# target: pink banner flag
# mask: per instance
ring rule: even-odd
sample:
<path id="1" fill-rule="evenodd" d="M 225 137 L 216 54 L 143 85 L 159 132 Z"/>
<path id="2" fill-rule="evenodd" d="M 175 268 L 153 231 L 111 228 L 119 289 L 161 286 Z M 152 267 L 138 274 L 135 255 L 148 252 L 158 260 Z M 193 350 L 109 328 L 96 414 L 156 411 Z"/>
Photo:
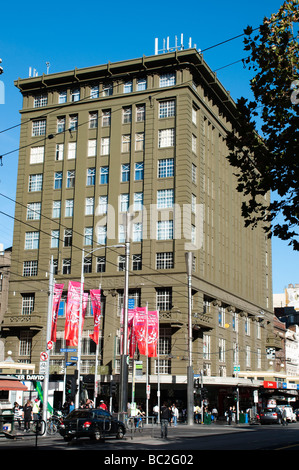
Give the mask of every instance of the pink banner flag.
<path id="1" fill-rule="evenodd" d="M 159 337 L 159 320 L 158 311 L 149 311 L 148 314 L 148 334 L 147 341 L 148 357 L 157 357 L 157 349 Z"/>
<path id="2" fill-rule="evenodd" d="M 142 307 L 138 308 L 138 306 L 135 310 L 134 322 L 133 324 L 135 340 L 138 346 L 138 349 L 141 355 L 147 355 L 147 309 L 146 307 Z"/>
<path id="3" fill-rule="evenodd" d="M 67 341 L 67 346 L 77 346 L 78 344 L 79 321 L 80 311 L 80 295 L 81 283 L 74 281 L 69 281 L 67 300 L 66 312 L 65 333 L 64 337 Z M 84 293 L 82 301 L 82 330 L 85 316 L 88 298 L 88 294 Z"/>
<path id="4" fill-rule="evenodd" d="M 52 313 L 51 330 L 51 341 L 56 342 L 57 321 L 58 311 L 60 301 L 63 290 L 64 284 L 55 284 L 54 286 L 53 301 Z"/>
<path id="5" fill-rule="evenodd" d="M 99 289 L 93 289 L 95 290 L 90 290 L 91 301 L 93 310 L 94 322 L 94 331 L 91 335 L 90 333 L 90 338 L 97 344 L 98 344 L 99 338 L 99 333 L 101 317 L 101 290 Z"/>

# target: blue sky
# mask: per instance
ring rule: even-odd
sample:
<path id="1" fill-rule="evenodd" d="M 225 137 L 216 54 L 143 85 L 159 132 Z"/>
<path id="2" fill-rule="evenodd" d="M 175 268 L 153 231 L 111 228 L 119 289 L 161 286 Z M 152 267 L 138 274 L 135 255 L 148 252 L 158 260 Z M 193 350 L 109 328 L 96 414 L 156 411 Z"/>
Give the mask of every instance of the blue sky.
<path id="1" fill-rule="evenodd" d="M 170 46 L 174 46 L 176 35 L 179 39 L 183 33 L 185 48 L 191 36 L 193 46 L 203 50 L 241 34 L 246 26 L 258 27 L 265 16 L 277 11 L 283 0 L 253 0 L 249 2 L 215 0 L 211 2 L 199 0 L 190 4 L 185 4 L 180 1 L 162 2 L 154 0 L 148 3 L 132 1 L 128 4 L 115 0 L 112 4 L 92 0 L 86 3 L 77 1 L 41 2 L 33 1 L 26 3 L 17 0 L 14 2 L 5 2 L 1 7 L 0 55 L 5 73 L 0 77 L 5 87 L 5 103 L 0 105 L 0 153 L 3 157 L 3 166 L 0 166 L 0 193 L 14 200 L 16 191 L 18 152 L 20 128 L 20 110 L 22 106 L 21 94 L 14 85 L 14 80 L 28 77 L 30 67 L 35 68 L 40 75 L 47 72 L 46 62 L 50 62 L 50 73 L 139 57 L 153 55 L 155 50 L 155 38 L 159 38 L 159 47 L 162 48 L 163 39 L 169 37 Z M 216 70 L 219 79 L 235 100 L 241 96 L 251 97 L 249 85 L 250 73 L 243 68 L 242 61 L 230 66 L 248 55 L 243 49 L 243 39 L 238 38 L 204 52 L 204 58 L 212 70 Z M 273 238 L 273 293 L 281 293 L 289 283 L 299 283 L 299 253 L 295 253 L 285 243 Z M 5 248 L 12 245 L 14 203 L 0 195 L 0 211 L 8 215 L 0 214 L 0 241 Z M 18 126 L 8 131 L 1 132 L 12 126 Z"/>

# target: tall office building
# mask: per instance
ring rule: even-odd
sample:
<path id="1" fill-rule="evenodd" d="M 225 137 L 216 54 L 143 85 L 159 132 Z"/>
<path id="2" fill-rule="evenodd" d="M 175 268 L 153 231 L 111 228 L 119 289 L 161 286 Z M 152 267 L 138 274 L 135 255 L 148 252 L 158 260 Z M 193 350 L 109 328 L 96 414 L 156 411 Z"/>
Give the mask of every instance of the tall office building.
<path id="1" fill-rule="evenodd" d="M 125 231 L 123 214 L 133 213 L 131 226 L 129 280 L 129 300 L 136 306 L 147 306 L 151 310 L 159 310 L 159 362 L 156 357 L 148 360 L 152 399 L 156 397 L 157 375 L 160 379 L 162 396 L 184 400 L 186 392 L 186 371 L 188 363 L 188 283 L 184 253 L 192 251 L 192 360 L 195 375 L 201 374 L 210 386 L 210 402 L 215 401 L 219 388 L 234 385 L 236 370 L 262 371 L 266 362 L 266 349 L 270 343 L 267 327 L 272 317 L 271 246 L 262 229 L 245 228 L 241 213 L 242 194 L 237 192 L 234 171 L 227 161 L 226 135 L 235 125 L 235 104 L 197 50 L 191 48 L 141 58 L 18 80 L 14 83 L 23 95 L 20 144 L 9 304 L 2 330 L 6 338 L 6 348 L 12 349 L 15 360 L 34 362 L 38 372 L 41 352 L 45 350 L 50 260 L 53 255 L 56 282 L 65 284 L 59 310 L 57 340 L 51 353 L 51 372 L 59 374 L 64 362 L 63 352 L 66 295 L 69 281 L 80 281 L 82 250 L 84 249 L 84 291 L 101 287 L 103 316 L 97 375 L 118 377 L 120 369 L 120 317 L 124 292 L 125 251 L 123 247 Z M 95 374 L 95 345 L 89 336 L 93 329 L 92 311 L 88 304 L 82 337 L 82 377 Z M 137 399 L 144 396 L 144 376 L 135 379 Z"/>

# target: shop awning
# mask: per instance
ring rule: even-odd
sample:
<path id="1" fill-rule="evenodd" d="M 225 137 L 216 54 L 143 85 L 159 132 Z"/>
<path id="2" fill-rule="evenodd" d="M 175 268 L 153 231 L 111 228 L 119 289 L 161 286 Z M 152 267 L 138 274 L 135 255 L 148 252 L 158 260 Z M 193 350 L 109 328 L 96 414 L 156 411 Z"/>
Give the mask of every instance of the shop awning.
<path id="1" fill-rule="evenodd" d="M 0 391 L 13 391 L 17 390 L 18 391 L 26 391 L 29 389 L 19 381 L 17 380 L 0 379 Z"/>

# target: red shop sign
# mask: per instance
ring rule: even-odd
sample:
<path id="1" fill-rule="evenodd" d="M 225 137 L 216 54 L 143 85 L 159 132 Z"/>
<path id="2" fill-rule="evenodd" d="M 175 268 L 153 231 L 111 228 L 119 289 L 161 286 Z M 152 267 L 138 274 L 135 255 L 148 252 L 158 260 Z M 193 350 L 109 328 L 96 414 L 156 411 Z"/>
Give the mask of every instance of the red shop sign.
<path id="1" fill-rule="evenodd" d="M 263 386 L 265 387 L 263 388 L 267 388 L 276 389 L 277 387 L 277 382 L 269 381 L 264 381 Z"/>

